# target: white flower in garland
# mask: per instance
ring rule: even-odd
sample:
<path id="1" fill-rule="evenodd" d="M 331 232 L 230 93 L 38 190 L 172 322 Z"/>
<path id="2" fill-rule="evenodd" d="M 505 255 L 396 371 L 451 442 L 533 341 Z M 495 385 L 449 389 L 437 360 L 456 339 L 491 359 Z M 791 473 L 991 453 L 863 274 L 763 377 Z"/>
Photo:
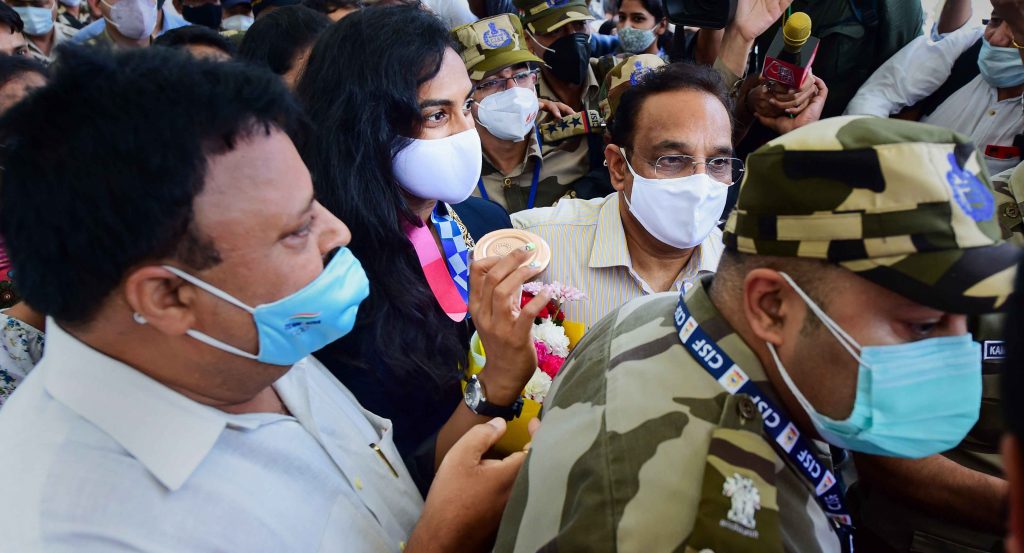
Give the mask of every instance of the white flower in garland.
<path id="1" fill-rule="evenodd" d="M 528 399 L 539 402 L 543 402 L 549 391 L 553 380 L 545 373 L 538 369 L 531 378 L 524 388 L 523 395 Z"/>
<path id="2" fill-rule="evenodd" d="M 534 324 L 532 328 L 532 334 L 534 339 L 543 342 L 548 348 L 552 354 L 563 358 L 568 357 L 570 341 L 563 328 L 557 325 L 550 319 L 542 319 L 539 324 Z"/>

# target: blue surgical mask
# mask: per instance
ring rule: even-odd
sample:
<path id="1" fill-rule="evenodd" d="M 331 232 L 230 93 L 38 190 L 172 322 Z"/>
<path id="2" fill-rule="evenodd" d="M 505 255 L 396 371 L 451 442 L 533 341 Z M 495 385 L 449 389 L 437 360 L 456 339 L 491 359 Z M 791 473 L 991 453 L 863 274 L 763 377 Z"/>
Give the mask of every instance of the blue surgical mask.
<path id="1" fill-rule="evenodd" d="M 838 421 L 818 413 L 793 382 L 770 342 L 768 347 L 787 386 L 806 412 L 821 437 L 832 445 L 868 454 L 906 458 L 921 458 L 947 451 L 957 446 L 977 421 L 981 403 L 981 351 L 970 335 L 932 338 L 898 345 L 861 346 L 843 330 L 785 273 L 781 274 L 844 348 L 859 362 L 857 389 L 853 410 L 847 419 Z"/>
<path id="2" fill-rule="evenodd" d="M 40 36 L 47 35 L 54 27 L 53 9 L 52 5 L 46 8 L 29 6 L 27 7 L 15 7 L 13 8 L 22 19 L 24 26 L 24 33 L 33 36 Z"/>
<path id="3" fill-rule="evenodd" d="M 1024 65 L 1020 56 L 1020 50 L 1013 48 L 992 46 L 987 39 L 983 39 L 983 43 L 979 55 L 978 64 L 981 75 L 990 86 L 997 88 L 1008 88 L 1024 84 Z"/>
<path id="4" fill-rule="evenodd" d="M 360 263 L 347 248 L 342 248 L 330 261 L 319 276 L 300 290 L 279 300 L 253 308 L 215 287 L 175 267 L 163 266 L 169 271 L 213 295 L 251 313 L 257 328 L 259 343 L 259 354 L 248 353 L 196 330 L 186 331 L 190 337 L 223 351 L 272 365 L 289 366 L 349 333 L 354 325 L 359 305 L 369 294 L 369 282 Z M 146 321 L 136 314 L 136 320 L 142 324 Z"/>

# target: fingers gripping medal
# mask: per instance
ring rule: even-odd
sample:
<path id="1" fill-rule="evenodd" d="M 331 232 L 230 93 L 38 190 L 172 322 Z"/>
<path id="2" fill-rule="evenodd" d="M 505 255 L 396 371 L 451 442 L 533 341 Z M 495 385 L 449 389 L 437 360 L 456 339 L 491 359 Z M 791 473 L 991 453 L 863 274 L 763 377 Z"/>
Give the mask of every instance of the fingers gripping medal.
<path id="1" fill-rule="evenodd" d="M 531 266 L 543 272 L 551 261 L 551 251 L 549 246 L 541 237 L 529 232 L 518 229 L 500 229 L 487 234 L 477 241 L 473 254 L 474 259 L 481 259 L 494 256 L 505 257 L 518 249 L 522 249 L 528 244 L 532 243 L 535 247 L 521 266 Z"/>

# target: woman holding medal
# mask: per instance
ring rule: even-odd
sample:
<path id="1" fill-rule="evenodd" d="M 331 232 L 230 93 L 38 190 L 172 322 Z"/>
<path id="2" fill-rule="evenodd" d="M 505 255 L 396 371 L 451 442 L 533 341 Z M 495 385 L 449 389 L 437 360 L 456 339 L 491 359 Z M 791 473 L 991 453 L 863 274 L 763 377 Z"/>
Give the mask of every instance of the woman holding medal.
<path id="1" fill-rule="evenodd" d="M 532 243 L 504 258 L 478 259 L 469 270 L 470 250 L 483 233 L 510 226 L 507 214 L 496 204 L 469 197 L 481 176 L 481 146 L 472 116 L 471 81 L 444 25 L 431 14 L 412 6 L 369 8 L 349 16 L 327 31 L 315 46 L 296 92 L 317 128 L 303 151 L 322 204 L 347 222 L 353 234 L 352 250 L 364 265 L 372 286 L 353 332 L 316 355 L 355 394 L 364 407 L 394 422 L 397 447 L 424 491 L 444 453 L 467 429 L 492 417 L 513 418 L 523 388 L 537 365 L 529 327 L 548 299 L 540 297 L 519 311 L 520 286 L 543 269 L 530 262 L 537 252 Z M 475 327 L 489 355 L 488 374 L 469 387 L 465 403 L 460 382 L 467 362 L 469 339 Z"/>

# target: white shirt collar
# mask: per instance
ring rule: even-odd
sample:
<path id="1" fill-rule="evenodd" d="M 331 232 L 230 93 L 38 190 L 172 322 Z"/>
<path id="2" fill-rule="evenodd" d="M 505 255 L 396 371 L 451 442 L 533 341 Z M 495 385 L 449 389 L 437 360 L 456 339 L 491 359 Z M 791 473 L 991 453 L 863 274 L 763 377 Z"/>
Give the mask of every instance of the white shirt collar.
<path id="1" fill-rule="evenodd" d="M 54 398 L 109 435 L 145 466 L 164 486 L 173 491 L 181 487 L 212 449 L 227 425 L 254 428 L 261 424 L 256 418 L 231 415 L 193 401 L 131 367 L 91 348 L 66 332 L 53 319 L 47 318 L 47 343 L 41 365 L 47 365 L 45 387 Z"/>

